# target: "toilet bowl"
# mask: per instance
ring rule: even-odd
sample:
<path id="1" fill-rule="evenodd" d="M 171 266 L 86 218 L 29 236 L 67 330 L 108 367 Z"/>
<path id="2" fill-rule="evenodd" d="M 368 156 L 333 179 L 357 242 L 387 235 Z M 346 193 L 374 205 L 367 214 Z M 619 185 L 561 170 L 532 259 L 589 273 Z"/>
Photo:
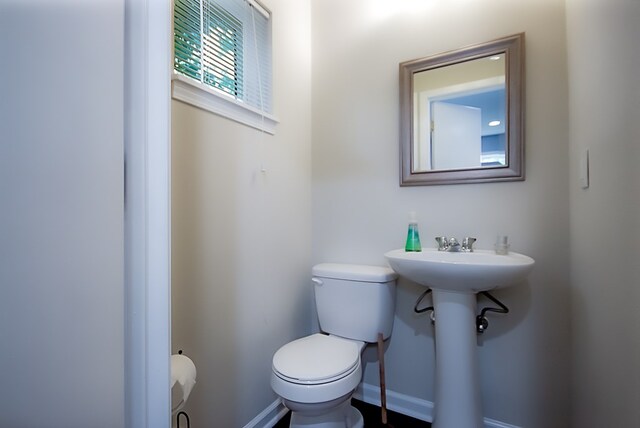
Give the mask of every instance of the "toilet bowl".
<path id="1" fill-rule="evenodd" d="M 359 411 L 351 406 L 350 400 L 362 377 L 361 354 L 367 343 L 376 341 L 379 332 L 386 338 L 390 336 L 395 308 L 395 284 L 396 274 L 389 268 L 356 265 L 323 264 L 313 267 L 313 280 L 319 321 L 322 332 L 295 340 L 281 347 L 273 356 L 271 387 L 281 398 L 286 407 L 292 411 L 290 428 L 360 428 L 364 426 L 363 419 Z"/>
<path id="2" fill-rule="evenodd" d="M 349 402 L 350 398 L 362 378 L 362 370 L 360 358 L 361 351 L 364 347 L 364 342 L 335 337 L 319 333 L 293 341 L 279 349 L 274 356 L 271 384 L 273 389 L 282 399 L 286 407 L 292 410 L 292 428 L 298 425 L 307 427 L 315 421 L 314 427 L 330 428 L 359 427 L 358 422 L 363 418 L 358 411 L 353 412 Z"/>

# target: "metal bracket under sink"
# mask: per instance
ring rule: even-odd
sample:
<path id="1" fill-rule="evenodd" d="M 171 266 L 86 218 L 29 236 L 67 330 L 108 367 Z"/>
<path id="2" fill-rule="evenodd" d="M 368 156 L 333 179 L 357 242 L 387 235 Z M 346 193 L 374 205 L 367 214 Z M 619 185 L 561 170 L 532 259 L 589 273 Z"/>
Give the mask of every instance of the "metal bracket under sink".
<path id="1" fill-rule="evenodd" d="M 485 291 L 479 293 L 486 297 L 499 307 L 484 307 L 476 318 L 476 330 L 478 334 L 483 334 L 487 329 L 489 325 L 488 319 L 486 316 L 486 312 L 492 312 L 505 314 L 509 313 L 509 308 L 489 293 Z M 431 323 L 435 324 L 435 312 L 433 304 L 422 308 L 419 307 L 423 301 L 433 290 L 429 288 L 422 293 L 417 300 L 414 309 L 414 313 L 419 313 L 430 312 Z"/>

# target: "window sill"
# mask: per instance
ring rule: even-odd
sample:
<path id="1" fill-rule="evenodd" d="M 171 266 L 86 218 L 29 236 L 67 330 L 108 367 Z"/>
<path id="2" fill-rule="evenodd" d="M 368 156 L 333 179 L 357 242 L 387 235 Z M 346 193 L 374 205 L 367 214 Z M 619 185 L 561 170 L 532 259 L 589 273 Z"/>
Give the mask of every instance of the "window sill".
<path id="1" fill-rule="evenodd" d="M 239 102 L 233 98 L 206 86 L 192 79 L 178 74 L 174 72 L 172 76 L 172 98 L 240 123 L 268 133 L 274 135 L 278 120 L 273 116 Z"/>

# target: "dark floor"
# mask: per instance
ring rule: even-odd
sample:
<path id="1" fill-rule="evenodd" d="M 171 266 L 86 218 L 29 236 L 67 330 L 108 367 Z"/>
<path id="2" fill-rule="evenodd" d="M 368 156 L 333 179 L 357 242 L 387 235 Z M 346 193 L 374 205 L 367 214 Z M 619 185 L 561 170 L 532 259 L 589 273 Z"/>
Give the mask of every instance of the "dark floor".
<path id="1" fill-rule="evenodd" d="M 358 409 L 363 415 L 366 428 L 430 428 L 431 424 L 430 423 L 415 419 L 395 412 L 387 411 L 387 425 L 383 425 L 381 421 L 381 408 L 358 400 L 352 399 L 352 405 Z M 289 427 L 290 412 L 273 427 L 276 428 L 285 428 Z"/>

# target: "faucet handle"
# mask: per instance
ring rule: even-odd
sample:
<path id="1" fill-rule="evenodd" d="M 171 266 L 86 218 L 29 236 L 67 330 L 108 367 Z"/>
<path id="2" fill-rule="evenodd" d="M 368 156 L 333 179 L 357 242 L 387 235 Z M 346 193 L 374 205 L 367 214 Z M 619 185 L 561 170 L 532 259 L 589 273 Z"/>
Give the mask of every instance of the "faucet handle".
<path id="1" fill-rule="evenodd" d="M 469 252 L 473 252 L 473 246 L 477 239 L 472 237 L 466 237 L 463 239 L 462 246 L 462 250 L 465 250 Z"/>
<path id="2" fill-rule="evenodd" d="M 449 241 L 447 237 L 445 236 L 441 236 L 435 238 L 438 244 L 438 251 L 446 251 L 449 245 Z"/>

